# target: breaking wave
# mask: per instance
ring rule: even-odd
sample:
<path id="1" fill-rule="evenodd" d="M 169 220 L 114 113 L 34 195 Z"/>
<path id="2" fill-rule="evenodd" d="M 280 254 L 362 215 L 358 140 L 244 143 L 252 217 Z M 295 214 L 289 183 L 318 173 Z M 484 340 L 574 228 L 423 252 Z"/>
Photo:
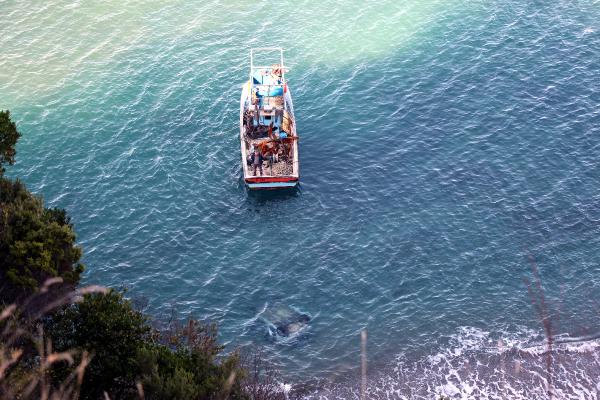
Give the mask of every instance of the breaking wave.
<path id="1" fill-rule="evenodd" d="M 524 329 L 518 333 L 505 333 L 500 337 L 477 328 L 465 327 L 451 337 L 448 345 L 436 353 L 414 358 L 401 354 L 392 364 L 371 374 L 365 398 L 376 400 L 381 399 L 539 399 L 545 398 L 562 399 L 600 399 L 600 340 L 596 338 L 573 338 L 566 336 L 555 337 L 551 351 L 542 334 Z M 359 385 L 345 382 L 326 385 L 305 396 L 305 399 L 331 400 L 336 399 L 360 399 Z"/>

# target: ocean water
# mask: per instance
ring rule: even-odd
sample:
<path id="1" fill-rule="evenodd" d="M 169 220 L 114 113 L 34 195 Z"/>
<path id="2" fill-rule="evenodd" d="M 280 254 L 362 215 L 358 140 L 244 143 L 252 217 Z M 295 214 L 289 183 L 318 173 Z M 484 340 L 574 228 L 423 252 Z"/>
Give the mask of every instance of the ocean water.
<path id="1" fill-rule="evenodd" d="M 146 311 L 160 318 L 172 311 L 220 323 L 220 338 L 231 349 L 239 345 L 258 345 L 281 370 L 286 384 L 305 387 L 310 399 L 358 398 L 361 329 L 368 330 L 368 398 L 431 398 L 442 393 L 452 398 L 544 398 L 550 389 L 556 398 L 600 398 L 600 103 L 600 2 L 596 0 L 519 1 L 515 0 L 334 2 L 144 1 L 101 2 L 0 0 L 0 109 L 10 109 L 23 134 L 10 176 L 19 177 L 51 206 L 67 208 L 75 224 L 87 269 L 82 283 L 129 287 L 129 294 L 147 301 Z M 249 48 L 265 45 L 285 47 L 300 139 L 301 188 L 287 193 L 248 193 L 241 179 L 238 124 L 239 94 L 248 72 Z M 297 322 L 305 313 L 311 320 L 287 337 L 276 326 Z M 547 352 L 542 316 L 547 315 L 555 341 L 552 353 Z M 535 308 L 542 289 L 544 297 L 542 312 Z"/>

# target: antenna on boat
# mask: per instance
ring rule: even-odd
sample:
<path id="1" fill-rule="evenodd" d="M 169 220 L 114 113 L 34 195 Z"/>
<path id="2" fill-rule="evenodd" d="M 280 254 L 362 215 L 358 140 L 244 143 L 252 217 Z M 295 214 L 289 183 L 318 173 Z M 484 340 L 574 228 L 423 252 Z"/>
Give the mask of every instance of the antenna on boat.
<path id="1" fill-rule="evenodd" d="M 283 53 L 284 49 L 282 48 L 280 48 L 280 65 L 282 76 L 282 81 L 285 85 L 285 69 L 283 57 Z"/>
<path id="2" fill-rule="evenodd" d="M 250 61 L 251 65 L 250 72 L 250 76 L 249 76 L 251 84 L 252 86 L 253 80 L 252 82 L 254 70 L 253 59 L 253 55 L 254 49 L 251 49 L 250 54 Z"/>
<path id="3" fill-rule="evenodd" d="M 279 48 L 280 54 L 280 68 L 283 86 L 283 96 L 282 94 L 283 102 L 283 108 L 285 114 L 286 104 L 286 90 L 287 92 L 285 77 L 285 68 L 283 58 L 283 48 Z"/>

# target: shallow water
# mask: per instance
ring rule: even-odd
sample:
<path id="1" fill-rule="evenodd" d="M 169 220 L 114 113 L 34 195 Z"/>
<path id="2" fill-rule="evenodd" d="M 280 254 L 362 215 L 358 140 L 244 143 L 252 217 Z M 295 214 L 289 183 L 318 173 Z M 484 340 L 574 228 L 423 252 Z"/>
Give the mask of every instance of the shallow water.
<path id="1" fill-rule="evenodd" d="M 419 382 L 422 397 L 441 392 L 460 398 L 472 386 L 490 387 L 484 371 L 454 381 L 450 372 L 476 360 L 499 364 L 487 351 L 501 340 L 516 348 L 543 344 L 542 328 L 523 279 L 533 277 L 528 255 L 537 260 L 549 310 L 554 314 L 553 333 L 583 343 L 584 353 L 563 350 L 581 365 L 579 376 L 558 367 L 554 374 L 586 389 L 584 398 L 597 398 L 593 375 L 599 372 L 596 347 L 600 293 L 600 165 L 600 1 L 541 2 L 423 0 L 340 5 L 332 2 L 243 3 L 239 2 L 106 2 L 101 7 L 63 1 L 0 1 L 0 108 L 10 108 L 23 134 L 10 176 L 19 176 L 50 205 L 66 208 L 73 217 L 88 268 L 83 282 L 128 287 L 133 296 L 148 298 L 148 311 L 159 316 L 174 307 L 181 313 L 219 322 L 221 339 L 231 346 L 250 343 L 263 346 L 291 382 L 326 378 L 323 394 L 350 397 L 359 365 L 359 330 L 367 328 L 371 384 L 390 397 L 408 396 L 398 381 Z M 300 138 L 301 189 L 290 193 L 248 193 L 242 186 L 237 125 L 240 88 L 247 74 L 249 48 L 264 44 L 285 46 Z M 310 315 L 311 321 L 291 338 L 272 335 L 270 316 L 283 312 Z M 513 373 L 509 379 L 523 396 L 539 394 L 544 382 Z M 481 340 L 446 364 L 434 361 L 456 350 L 474 333 Z M 494 399 L 492 390 L 477 395 Z"/>

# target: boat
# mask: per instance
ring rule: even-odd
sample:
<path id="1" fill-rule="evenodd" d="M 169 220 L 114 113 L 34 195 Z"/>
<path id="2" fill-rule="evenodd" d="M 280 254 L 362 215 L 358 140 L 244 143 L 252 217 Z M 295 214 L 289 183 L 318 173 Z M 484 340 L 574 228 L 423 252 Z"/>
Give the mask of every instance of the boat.
<path id="1" fill-rule="evenodd" d="M 288 71 L 284 64 L 282 48 L 252 48 L 250 52 L 250 71 L 249 80 L 243 85 L 240 103 L 240 138 L 242 165 L 245 183 L 249 189 L 275 189 L 296 187 L 299 183 L 298 140 L 291 93 L 284 74 Z M 257 58 L 261 60 L 270 58 L 276 56 L 275 63 L 267 65 L 253 65 Z"/>

